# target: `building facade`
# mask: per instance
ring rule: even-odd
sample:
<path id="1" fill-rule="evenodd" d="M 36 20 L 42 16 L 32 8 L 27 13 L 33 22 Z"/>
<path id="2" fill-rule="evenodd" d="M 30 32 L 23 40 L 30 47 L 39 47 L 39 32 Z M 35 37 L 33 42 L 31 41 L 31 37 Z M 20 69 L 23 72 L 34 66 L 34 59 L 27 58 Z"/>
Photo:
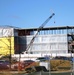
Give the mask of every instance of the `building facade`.
<path id="1" fill-rule="evenodd" d="M 73 51 L 74 48 L 73 43 L 74 37 L 73 33 L 74 35 L 74 26 L 64 26 L 62 27 L 49 27 L 41 29 L 40 31 L 34 40 L 34 42 L 33 42 L 28 50 L 28 53 L 37 54 L 41 53 L 43 54 L 46 53 L 44 54 L 55 53 L 71 53 L 72 52 L 73 54 L 74 50 Z M 31 40 L 36 33 L 37 32 L 37 28 L 31 28 L 29 29 L 19 29 L 18 31 L 18 35 L 20 38 L 21 41 L 22 39 L 21 44 L 24 44 L 22 45 L 23 47 L 25 43 L 25 48 L 24 48 L 26 51 L 26 48 L 29 44 Z"/>
<path id="2" fill-rule="evenodd" d="M 30 47 L 27 51 L 28 53 L 35 54 L 44 54 L 55 53 L 59 54 L 60 53 L 67 53 L 65 54 L 70 53 L 74 53 L 74 26 L 63 26 L 61 27 L 49 27 L 41 29 L 38 34 L 34 40 L 33 44 L 32 42 L 30 46 Z M 11 49 L 11 53 L 13 54 L 17 54 L 21 53 L 20 54 L 26 51 L 27 46 L 29 45 L 33 37 L 36 33 L 38 28 L 31 28 L 25 29 L 10 27 L 0 27 L 0 40 L 1 38 L 0 43 L 1 43 L 0 46 L 0 53 L 2 54 L 6 53 L 9 54 Z M 10 38 L 11 40 L 11 41 L 9 40 Z"/>
<path id="3" fill-rule="evenodd" d="M 7 55 L 11 53 L 14 54 L 14 28 L 7 26 L 1 26 L 0 29 L 0 55 Z"/>

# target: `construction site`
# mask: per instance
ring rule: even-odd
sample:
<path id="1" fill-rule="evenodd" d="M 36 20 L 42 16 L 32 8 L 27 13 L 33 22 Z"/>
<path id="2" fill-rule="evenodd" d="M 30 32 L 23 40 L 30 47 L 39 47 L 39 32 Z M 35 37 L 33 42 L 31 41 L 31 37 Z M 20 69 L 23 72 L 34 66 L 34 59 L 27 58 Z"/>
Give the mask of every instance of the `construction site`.
<path id="1" fill-rule="evenodd" d="M 40 66 L 43 66 L 45 63 L 45 66 L 47 70 L 44 69 L 45 72 L 46 70 L 46 72 L 50 70 L 51 71 L 74 71 L 74 26 L 63 26 L 55 27 L 57 26 L 53 27 L 44 27 L 50 20 L 55 14 L 53 12 L 52 15 L 51 15 L 45 20 L 46 21 L 42 23 L 39 28 L 30 28 L 24 29 L 26 28 L 21 28 L 10 26 L 0 26 L 0 58 L 2 59 L 4 57 L 9 56 L 10 65 L 9 69 L 14 69 L 12 68 L 14 64 L 11 64 L 13 59 L 17 60 L 18 61 L 14 63 L 17 64 L 18 62 L 18 66 L 15 65 L 16 69 L 19 70 L 24 70 L 24 69 L 28 71 L 26 72 L 31 72 L 35 71 L 33 72 L 37 71 L 31 68 L 33 67 L 37 67 L 38 65 L 38 70 L 37 70 L 38 72 L 42 70 L 41 68 L 39 71 Z M 27 67 L 24 63 L 25 66 L 21 69 L 21 65 L 23 65 L 19 63 L 26 60 L 31 60 L 36 61 L 31 64 L 28 64 Z M 38 60 L 35 59 L 40 58 L 42 57 L 46 57 L 44 58 L 48 57 L 48 59 L 46 60 L 43 59 L 42 61 Z M 71 59 L 72 57 L 72 61 Z"/>

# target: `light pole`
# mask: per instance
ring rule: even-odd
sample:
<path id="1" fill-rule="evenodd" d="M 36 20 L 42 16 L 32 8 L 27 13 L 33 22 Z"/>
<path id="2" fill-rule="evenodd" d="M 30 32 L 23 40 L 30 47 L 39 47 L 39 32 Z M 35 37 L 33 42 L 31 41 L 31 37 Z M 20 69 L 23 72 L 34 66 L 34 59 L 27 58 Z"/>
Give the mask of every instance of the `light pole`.
<path id="1" fill-rule="evenodd" d="M 22 69 L 20 61 L 21 57 L 21 53 L 19 43 L 20 41 L 17 37 L 17 41 L 19 48 L 19 58 L 18 67 L 18 71 L 21 71 Z"/>
<path id="2" fill-rule="evenodd" d="M 9 53 L 10 53 L 9 57 L 10 67 L 9 69 L 11 70 L 11 36 L 9 36 L 9 40 L 10 46 L 9 45 L 10 49 L 9 47 L 10 51 Z"/>

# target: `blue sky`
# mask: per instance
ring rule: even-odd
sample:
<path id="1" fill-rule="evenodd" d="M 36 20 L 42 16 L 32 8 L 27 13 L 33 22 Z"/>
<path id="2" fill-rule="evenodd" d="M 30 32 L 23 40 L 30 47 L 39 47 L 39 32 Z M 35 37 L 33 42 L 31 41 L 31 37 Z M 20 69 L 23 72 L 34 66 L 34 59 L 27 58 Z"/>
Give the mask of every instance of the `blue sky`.
<path id="1" fill-rule="evenodd" d="M 58 26 L 70 26 L 68 25 L 74 26 L 74 0 L 0 0 L 0 25 L 9 25 L 22 28 L 28 28 L 39 27 L 52 13 L 53 10 L 55 14 L 55 15 L 47 24 L 45 27 Z M 54 22 L 55 20 L 55 24 Z"/>

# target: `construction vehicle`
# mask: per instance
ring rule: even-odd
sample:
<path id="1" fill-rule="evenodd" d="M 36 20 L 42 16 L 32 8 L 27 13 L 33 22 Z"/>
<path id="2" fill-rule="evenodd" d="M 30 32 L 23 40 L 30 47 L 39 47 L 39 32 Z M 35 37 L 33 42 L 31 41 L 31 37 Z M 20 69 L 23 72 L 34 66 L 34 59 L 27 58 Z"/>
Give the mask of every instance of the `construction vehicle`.
<path id="1" fill-rule="evenodd" d="M 43 25 L 42 23 L 40 27 L 39 25 L 39 29 L 38 27 L 37 31 L 31 40 L 26 49 L 24 53 L 24 54 L 27 53 L 28 53 L 29 48 L 30 48 L 34 41 L 34 40 L 36 37 L 39 31 L 44 28 L 44 27 L 48 22 L 55 14 L 53 12 L 52 15 L 47 18 L 44 22 Z"/>

